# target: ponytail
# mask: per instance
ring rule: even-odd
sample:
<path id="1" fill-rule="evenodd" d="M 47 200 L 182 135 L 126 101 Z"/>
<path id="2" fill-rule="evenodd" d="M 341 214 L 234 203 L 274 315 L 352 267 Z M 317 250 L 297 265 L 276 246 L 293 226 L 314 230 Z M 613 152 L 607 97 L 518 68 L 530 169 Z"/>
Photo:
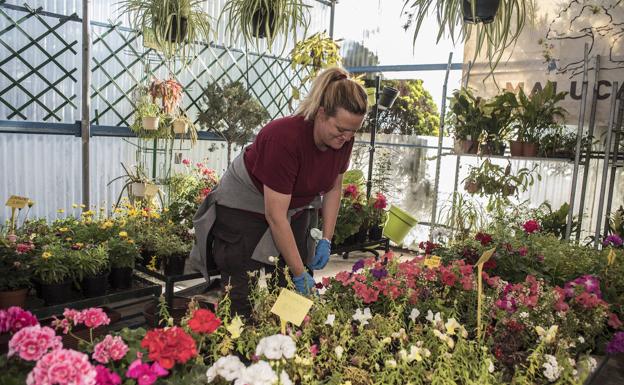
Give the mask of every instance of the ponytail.
<path id="1" fill-rule="evenodd" d="M 334 67 L 323 71 L 313 80 L 310 92 L 297 108 L 295 115 L 302 116 L 307 120 L 313 120 L 320 107 L 324 107 L 325 113 L 329 116 L 335 116 L 337 109 L 342 108 L 351 113 L 358 115 L 363 115 L 367 112 L 368 104 L 368 99 L 367 94 L 362 85 L 349 78 L 349 74 L 345 69 Z"/>

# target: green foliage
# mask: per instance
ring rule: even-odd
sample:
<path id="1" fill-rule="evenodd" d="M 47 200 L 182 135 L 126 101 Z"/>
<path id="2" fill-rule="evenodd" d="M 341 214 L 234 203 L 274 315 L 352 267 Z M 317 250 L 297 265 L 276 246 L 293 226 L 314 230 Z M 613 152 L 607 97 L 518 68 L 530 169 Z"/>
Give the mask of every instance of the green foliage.
<path id="1" fill-rule="evenodd" d="M 624 238 L 624 206 L 620 206 L 612 215 L 610 219 L 610 229 L 611 233 L 616 234 L 622 238 Z"/>
<path id="2" fill-rule="evenodd" d="M 268 120 L 269 116 L 264 108 L 239 81 L 222 86 L 215 82 L 207 86 L 203 95 L 203 105 L 199 117 L 199 122 L 202 127 L 222 138 L 227 144 L 228 164 L 230 163 L 232 147 L 234 145 L 242 146 L 249 142 L 253 137 L 255 129 L 262 125 Z"/>
<path id="3" fill-rule="evenodd" d="M 108 241 L 108 250 L 111 266 L 115 268 L 122 268 L 127 267 L 134 268 L 135 261 L 140 256 L 137 246 L 134 241 L 126 236 L 113 236 Z"/>
<path id="4" fill-rule="evenodd" d="M 523 141 L 537 143 L 546 131 L 560 127 L 559 120 L 564 118 L 566 111 L 564 108 L 556 105 L 565 98 L 568 92 L 561 92 L 557 93 L 555 87 L 552 82 L 548 81 L 545 87 L 541 90 L 537 90 L 527 97 L 524 91 L 521 87 L 517 96 L 517 107 L 514 112 L 514 122 L 513 127 L 517 134 L 518 140 Z"/>
<path id="5" fill-rule="evenodd" d="M 76 277 L 79 281 L 87 277 L 95 277 L 107 271 L 110 267 L 108 251 L 102 244 L 98 245 L 98 246 L 87 248 L 81 250 L 73 251 L 74 255 L 72 259 L 75 265 L 74 266 Z"/>
<path id="6" fill-rule="evenodd" d="M 324 32 L 319 32 L 296 44 L 290 54 L 291 60 L 291 67 L 294 71 L 299 66 L 306 68 L 310 72 L 301 80 L 301 84 L 297 87 L 292 86 L 293 99 L 298 100 L 300 97 L 299 90 L 316 77 L 320 70 L 330 67 L 339 65 L 342 59 L 339 52 L 340 46 Z"/>
<path id="7" fill-rule="evenodd" d="M 0 291 L 11 291 L 30 287 L 30 280 L 32 272 L 31 262 L 33 258 L 30 252 L 19 252 L 16 250 L 17 244 L 10 243 L 5 239 L 0 236 Z"/>
<path id="8" fill-rule="evenodd" d="M 552 206 L 547 202 L 543 202 L 534 212 L 534 217 L 541 223 L 541 232 L 552 234 L 562 239 L 564 238 L 567 225 L 567 219 L 569 211 L 569 205 L 566 201 L 558 210 L 553 211 Z M 572 230 L 571 235 L 581 230 L 579 224 L 579 223 L 576 217 L 575 217 L 572 223 Z"/>
<path id="9" fill-rule="evenodd" d="M 74 273 L 75 260 L 72 257 L 72 253 L 61 245 L 57 243 L 48 245 L 44 248 L 41 256 L 33 258 L 33 275 L 40 283 L 47 284 L 53 284 L 62 283 L 72 278 Z"/>
<path id="10" fill-rule="evenodd" d="M 466 88 L 454 91 L 449 103 L 450 111 L 448 117 L 448 121 L 456 139 L 463 140 L 469 140 L 478 141 L 481 135 L 484 126 L 488 117 L 485 111 L 486 100 L 478 96 L 475 96 L 471 90 Z"/>
<path id="11" fill-rule="evenodd" d="M 387 134 L 418 135 L 437 136 L 439 131 L 439 114 L 438 109 L 430 94 L 423 86 L 423 81 L 419 79 L 414 80 L 383 80 L 380 87 L 389 86 L 399 89 L 399 95 L 390 110 L 380 111 L 377 132 Z M 374 126 L 374 114 L 367 114 L 367 116 L 362 128 L 362 132 L 370 132 Z"/>
<path id="12" fill-rule="evenodd" d="M 154 252 L 157 257 L 165 258 L 175 256 L 186 256 L 189 254 L 192 244 L 192 243 L 182 239 L 174 233 L 161 233 L 159 237 L 156 239 Z"/>
<path id="13" fill-rule="evenodd" d="M 215 171 L 208 168 L 201 164 L 191 165 L 190 161 L 184 160 L 185 168 L 184 172 L 173 174 L 169 180 L 169 195 L 170 199 L 167 216 L 175 223 L 184 223 L 189 229 L 193 227 L 192 219 L 202 201 L 212 190 L 216 186 L 218 179 Z"/>

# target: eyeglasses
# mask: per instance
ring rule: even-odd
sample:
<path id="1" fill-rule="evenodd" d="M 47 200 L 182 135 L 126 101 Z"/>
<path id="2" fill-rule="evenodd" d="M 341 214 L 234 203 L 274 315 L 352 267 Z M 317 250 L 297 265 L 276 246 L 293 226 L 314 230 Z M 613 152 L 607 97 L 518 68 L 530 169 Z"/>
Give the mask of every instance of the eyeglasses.
<path id="1" fill-rule="evenodd" d="M 340 134 L 348 134 L 355 135 L 355 134 L 358 130 L 359 129 L 352 130 L 354 129 L 348 129 L 337 126 L 335 126 L 337 130 Z"/>

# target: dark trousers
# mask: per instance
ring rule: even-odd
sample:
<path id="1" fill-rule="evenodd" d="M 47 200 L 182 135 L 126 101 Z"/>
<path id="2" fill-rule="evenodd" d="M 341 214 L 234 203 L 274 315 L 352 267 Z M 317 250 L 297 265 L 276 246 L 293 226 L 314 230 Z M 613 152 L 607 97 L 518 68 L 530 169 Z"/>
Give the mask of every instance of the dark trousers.
<path id="1" fill-rule="evenodd" d="M 249 317 L 253 311 L 249 300 L 250 286 L 255 285 L 256 281 L 251 281 L 248 272 L 255 272 L 263 268 L 267 274 L 278 274 L 279 286 L 283 287 L 287 284 L 283 274 L 284 260 L 280 255 L 276 266 L 262 263 L 251 259 L 254 249 L 269 226 L 265 219 L 260 215 L 237 209 L 216 205 L 216 221 L 211 232 L 213 238 L 212 251 L 214 261 L 221 274 L 221 282 L 224 289 L 226 285 L 230 285 L 231 313 Z M 291 227 L 300 254 L 305 262 L 307 258 L 307 240 L 310 228 L 310 210 L 304 210 L 291 220 Z"/>

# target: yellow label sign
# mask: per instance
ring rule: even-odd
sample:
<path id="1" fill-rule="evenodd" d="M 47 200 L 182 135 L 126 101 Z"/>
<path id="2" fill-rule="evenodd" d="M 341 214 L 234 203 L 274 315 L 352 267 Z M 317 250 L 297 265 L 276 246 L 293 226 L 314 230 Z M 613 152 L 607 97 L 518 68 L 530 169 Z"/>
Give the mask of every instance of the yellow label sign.
<path id="1" fill-rule="evenodd" d="M 441 258 L 438 256 L 436 256 L 434 255 L 424 260 L 424 265 L 430 268 L 435 268 L 440 266 L 441 262 Z"/>
<path id="2" fill-rule="evenodd" d="M 294 292 L 287 289 L 282 289 L 276 301 L 271 310 L 271 312 L 279 316 L 283 322 L 289 322 L 297 326 L 301 325 L 305 317 L 309 311 L 313 303 L 313 301 Z"/>
<path id="3" fill-rule="evenodd" d="M 13 195 L 11 196 L 10 196 L 6 203 L 6 206 L 11 207 L 17 209 L 21 209 L 25 207 L 28 203 L 30 198 L 18 196 Z"/>
<path id="4" fill-rule="evenodd" d="M 611 248 L 607 257 L 607 265 L 610 266 L 614 264 L 616 256 L 615 250 Z"/>
<path id="5" fill-rule="evenodd" d="M 496 248 L 491 248 L 493 249 L 487 250 L 482 254 L 482 255 L 477 262 L 477 265 L 482 265 L 484 264 L 492 257 L 496 250 Z"/>

